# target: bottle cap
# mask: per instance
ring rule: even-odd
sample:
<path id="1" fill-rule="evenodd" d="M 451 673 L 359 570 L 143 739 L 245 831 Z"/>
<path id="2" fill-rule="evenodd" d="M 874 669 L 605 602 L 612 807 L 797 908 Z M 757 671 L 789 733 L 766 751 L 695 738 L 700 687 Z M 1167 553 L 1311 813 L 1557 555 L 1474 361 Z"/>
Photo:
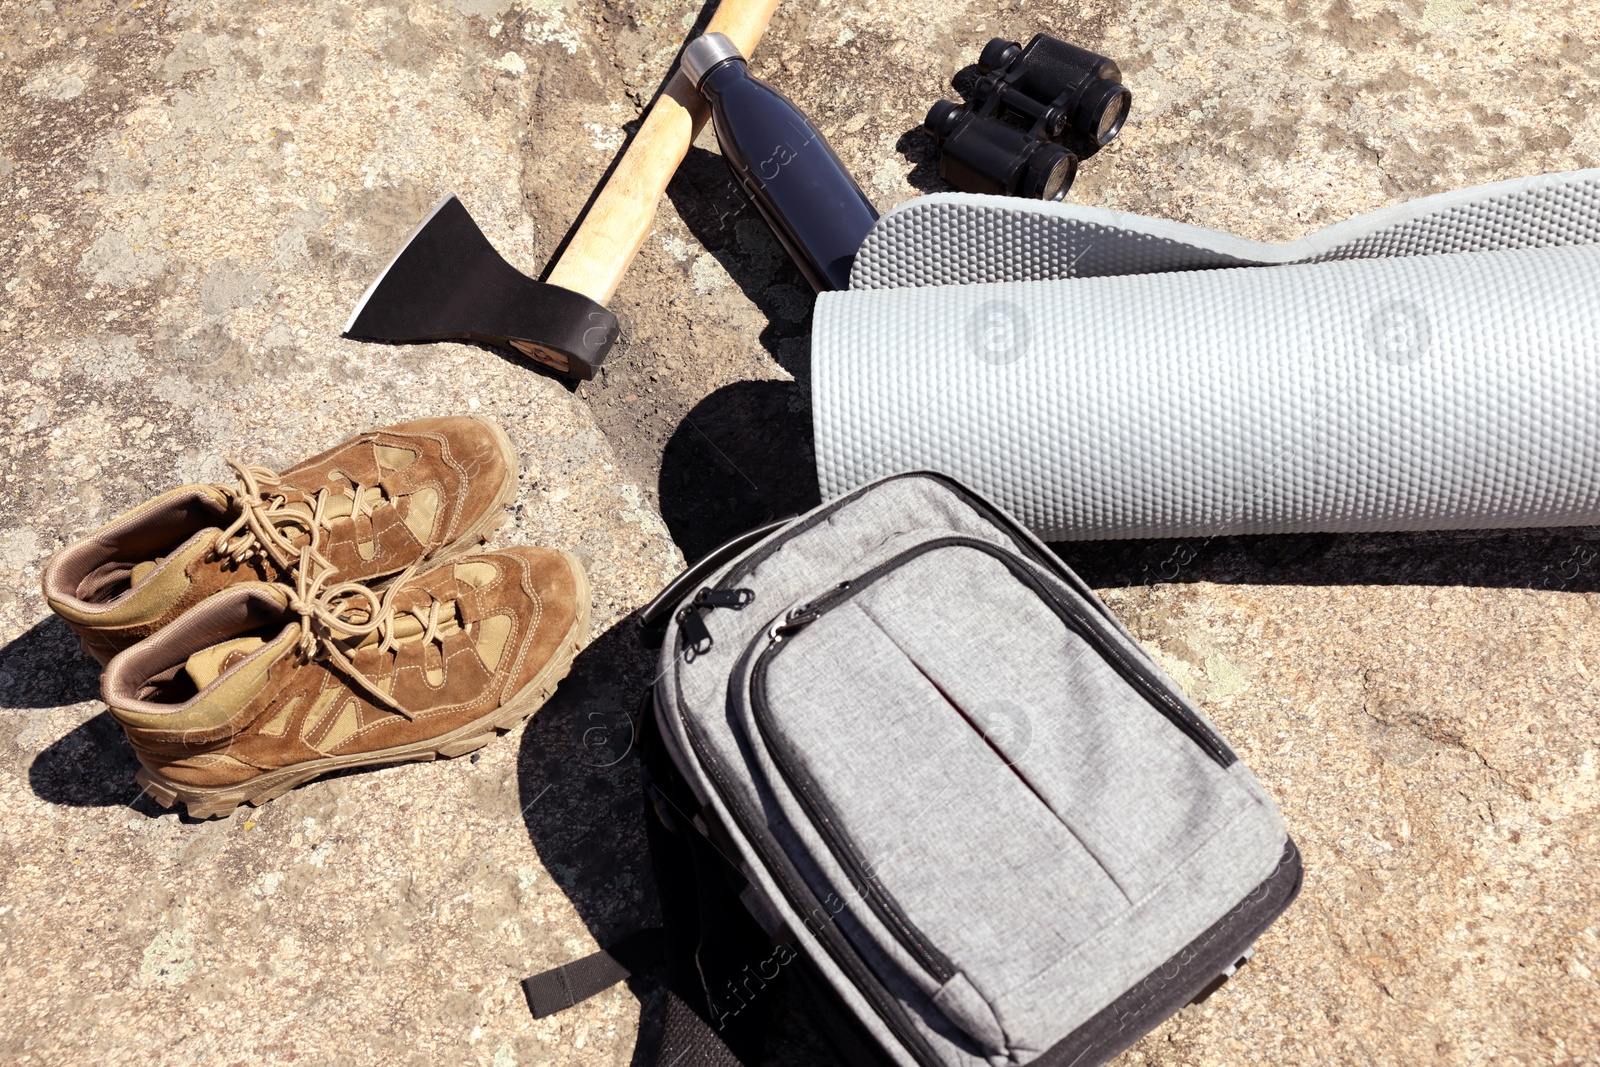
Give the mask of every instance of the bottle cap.
<path id="1" fill-rule="evenodd" d="M 725 36 L 719 33 L 713 32 L 704 34 L 688 44 L 682 54 L 680 64 L 683 71 L 697 89 L 713 68 L 730 59 L 745 60 L 736 46 Z"/>

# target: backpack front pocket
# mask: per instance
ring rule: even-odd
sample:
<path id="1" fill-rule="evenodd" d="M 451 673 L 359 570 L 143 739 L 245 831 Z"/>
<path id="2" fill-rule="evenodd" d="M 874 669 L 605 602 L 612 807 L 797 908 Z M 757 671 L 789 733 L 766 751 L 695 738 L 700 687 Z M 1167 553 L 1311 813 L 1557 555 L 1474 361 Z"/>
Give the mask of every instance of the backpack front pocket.
<path id="1" fill-rule="evenodd" d="M 752 649 L 732 714 L 776 803 L 767 820 L 795 826 L 799 845 L 817 844 L 805 871 L 814 891 L 844 900 L 845 932 L 859 951 L 902 964 L 910 981 L 984 1052 L 1045 1047 L 1061 1035 L 1008 1024 L 1007 997 L 1121 922 L 1193 852 L 1227 825 L 1252 800 L 1227 771 L 1233 754 L 1108 625 L 1019 558 L 987 543 L 952 537 L 921 545 L 785 614 Z"/>

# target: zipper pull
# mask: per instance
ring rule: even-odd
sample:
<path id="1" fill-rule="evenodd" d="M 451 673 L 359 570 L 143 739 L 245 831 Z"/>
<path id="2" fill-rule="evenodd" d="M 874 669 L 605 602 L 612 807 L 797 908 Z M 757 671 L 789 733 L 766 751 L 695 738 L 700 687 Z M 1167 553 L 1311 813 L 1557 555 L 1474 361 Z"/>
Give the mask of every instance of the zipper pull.
<path id="1" fill-rule="evenodd" d="M 713 644 L 713 638 L 703 618 L 695 605 L 692 604 L 680 610 L 677 620 L 683 640 L 685 657 L 691 661 L 698 655 L 702 655 L 709 651 Z"/>
<path id="2" fill-rule="evenodd" d="M 740 610 L 754 600 L 753 591 L 745 588 L 731 589 L 720 589 L 702 588 L 697 594 L 692 603 L 696 606 L 713 608 L 724 607 Z"/>
<path id="3" fill-rule="evenodd" d="M 775 643 L 782 640 L 785 636 L 808 625 L 851 590 L 853 582 L 847 579 L 815 600 L 798 606 L 792 609 L 769 629 L 768 636 L 771 642 Z"/>
<path id="4" fill-rule="evenodd" d="M 714 589 L 707 587 L 701 589 L 692 600 L 677 612 L 677 619 L 683 639 L 686 659 L 690 661 L 710 651 L 713 646 L 713 638 L 702 616 L 701 609 L 730 608 L 734 610 L 741 610 L 754 600 L 754 591 L 746 588 L 730 589 Z"/>

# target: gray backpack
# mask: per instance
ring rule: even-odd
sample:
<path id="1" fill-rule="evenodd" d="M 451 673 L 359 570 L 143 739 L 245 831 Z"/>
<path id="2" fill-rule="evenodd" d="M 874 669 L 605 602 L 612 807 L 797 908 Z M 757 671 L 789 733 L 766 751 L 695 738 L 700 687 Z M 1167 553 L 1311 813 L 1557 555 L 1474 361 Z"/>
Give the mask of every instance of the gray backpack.
<path id="1" fill-rule="evenodd" d="M 649 817 L 667 932 L 691 958 L 672 987 L 712 1029 L 726 1036 L 751 1027 L 765 987 L 788 971 L 801 978 L 848 1059 L 915 1065 L 1100 1064 L 1229 975 L 1300 888 L 1302 864 L 1273 803 L 1238 757 L 1078 577 L 1009 517 L 947 477 L 921 473 L 889 477 L 727 546 L 679 579 L 643 615 L 645 624 L 667 621 L 645 738 Z M 681 1062 L 730 1062 L 725 1055 L 704 1053 Z"/>

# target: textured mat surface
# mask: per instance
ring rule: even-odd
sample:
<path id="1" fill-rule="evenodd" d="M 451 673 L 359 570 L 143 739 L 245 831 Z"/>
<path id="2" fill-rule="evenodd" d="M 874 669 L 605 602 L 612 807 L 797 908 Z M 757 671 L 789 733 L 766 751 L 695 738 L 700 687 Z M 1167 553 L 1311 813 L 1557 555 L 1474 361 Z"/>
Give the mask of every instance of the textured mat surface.
<path id="1" fill-rule="evenodd" d="M 1107 244 L 1074 251 L 1089 210 L 987 198 L 929 197 L 888 216 L 867 242 L 877 250 L 857 267 L 864 278 L 898 246 L 902 264 L 929 263 L 928 277 L 965 278 L 988 263 L 1059 272 L 1167 265 L 1167 273 L 855 290 L 819 297 L 813 335 L 814 411 L 819 479 L 825 497 L 897 469 L 933 468 L 958 476 L 1016 513 L 1045 538 L 1064 540 L 1243 533 L 1444 529 L 1587 524 L 1600 520 L 1600 341 L 1600 189 L 1600 174 L 1584 172 L 1449 194 L 1344 223 L 1287 246 L 1262 245 L 1178 224 L 1095 212 L 1121 222 Z M 1232 269 L 1176 270 L 1223 254 L 1240 260 L 1324 259 Z M 987 242 L 966 243 L 963 227 L 989 227 Z M 919 227 L 890 235 L 896 219 L 920 220 Z"/>
<path id="2" fill-rule="evenodd" d="M 1514 180 L 1436 195 L 1353 218 L 1286 244 L 1261 243 L 1207 228 L 1082 205 L 954 193 L 929 195 L 908 202 L 885 215 L 866 238 L 852 268 L 851 289 L 865 289 L 1105 276 L 1191 269 L 1502 250 L 1600 242 L 1600 169 Z"/>

